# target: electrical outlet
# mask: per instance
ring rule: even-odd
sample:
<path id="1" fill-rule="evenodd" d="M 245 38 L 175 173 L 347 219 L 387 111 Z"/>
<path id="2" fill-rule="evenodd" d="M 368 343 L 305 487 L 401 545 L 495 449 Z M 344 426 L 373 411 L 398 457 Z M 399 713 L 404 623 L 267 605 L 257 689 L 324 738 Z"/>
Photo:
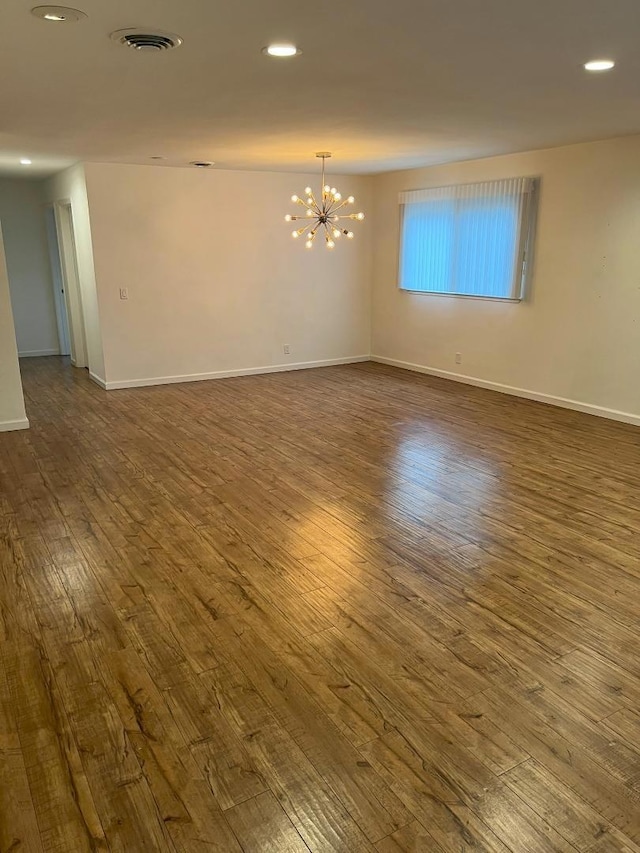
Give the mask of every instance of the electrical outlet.
<path id="1" fill-rule="evenodd" d="M 120 288 L 119 293 L 121 301 L 122 300 L 126 300 L 129 298 L 128 289 L 129 288 L 123 287 L 125 288 Z"/>
<path id="2" fill-rule="evenodd" d="M 455 354 L 455 363 L 458 364 L 462 364 L 462 356 L 459 352 Z"/>
<path id="3" fill-rule="evenodd" d="M 291 352 L 291 348 L 289 344 L 284 344 L 283 349 L 285 355 L 289 355 Z"/>

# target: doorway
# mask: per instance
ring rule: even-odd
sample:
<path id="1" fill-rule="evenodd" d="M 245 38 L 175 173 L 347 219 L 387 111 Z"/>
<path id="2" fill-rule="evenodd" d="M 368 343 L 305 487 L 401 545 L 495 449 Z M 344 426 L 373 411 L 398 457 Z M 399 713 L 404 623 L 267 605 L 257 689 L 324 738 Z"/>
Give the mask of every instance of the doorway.
<path id="1" fill-rule="evenodd" d="M 46 229 L 52 278 L 55 310 L 58 334 L 60 355 L 67 356 L 71 354 L 70 334 L 63 276 L 60 257 L 59 245 L 54 206 L 52 205 L 45 210 Z"/>
<path id="2" fill-rule="evenodd" d="M 85 325 L 85 317 L 78 268 L 71 202 L 66 199 L 46 208 L 45 214 L 53 283 L 55 308 L 61 355 L 70 355 L 72 364 L 79 368 L 88 367 L 88 360 Z"/>

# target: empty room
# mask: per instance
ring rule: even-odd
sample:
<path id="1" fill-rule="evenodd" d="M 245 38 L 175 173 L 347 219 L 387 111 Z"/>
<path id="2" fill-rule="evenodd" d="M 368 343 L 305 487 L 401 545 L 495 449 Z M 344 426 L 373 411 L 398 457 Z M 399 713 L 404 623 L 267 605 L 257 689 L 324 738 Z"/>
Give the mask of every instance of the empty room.
<path id="1" fill-rule="evenodd" d="M 0 667 L 0 853 L 640 853 L 640 4 L 631 0 L 353 0 L 341 5 L 249 0 L 73 0 L 73 7 L 9 0 L 0 7 Z"/>

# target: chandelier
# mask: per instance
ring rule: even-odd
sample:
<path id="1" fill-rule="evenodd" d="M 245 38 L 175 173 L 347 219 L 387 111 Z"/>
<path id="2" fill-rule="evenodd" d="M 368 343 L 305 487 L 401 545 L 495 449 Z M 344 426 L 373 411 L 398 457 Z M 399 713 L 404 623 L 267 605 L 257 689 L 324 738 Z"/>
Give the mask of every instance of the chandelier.
<path id="1" fill-rule="evenodd" d="M 306 237 L 305 247 L 311 249 L 317 236 L 324 239 L 327 249 L 335 248 L 335 241 L 343 235 L 348 239 L 353 239 L 354 233 L 344 226 L 343 220 L 347 219 L 360 221 L 364 219 L 364 212 L 355 213 L 339 212 L 354 204 L 355 200 L 352 195 L 343 200 L 341 195 L 335 188 L 325 183 L 325 160 L 331 157 L 331 152 L 317 152 L 316 157 L 322 159 L 322 168 L 321 191 L 317 199 L 310 186 L 305 189 L 305 197 L 301 198 L 296 195 L 291 196 L 292 202 L 305 208 L 305 212 L 298 214 L 288 214 L 284 217 L 286 222 L 306 221 L 305 225 L 293 231 L 292 236 L 296 239 Z"/>

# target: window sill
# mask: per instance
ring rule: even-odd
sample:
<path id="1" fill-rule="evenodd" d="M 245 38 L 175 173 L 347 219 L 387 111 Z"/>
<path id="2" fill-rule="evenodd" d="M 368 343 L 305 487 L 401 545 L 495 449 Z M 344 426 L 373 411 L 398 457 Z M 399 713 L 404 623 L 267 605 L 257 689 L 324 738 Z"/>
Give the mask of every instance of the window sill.
<path id="1" fill-rule="evenodd" d="M 449 298 L 471 300 L 478 300 L 491 302 L 514 303 L 522 303 L 523 297 L 516 298 L 488 296 L 484 295 L 448 293 L 442 292 L 418 290 L 414 290 L 406 288 L 397 287 L 397 290 L 401 293 L 424 296 L 432 296 L 442 298 Z"/>

